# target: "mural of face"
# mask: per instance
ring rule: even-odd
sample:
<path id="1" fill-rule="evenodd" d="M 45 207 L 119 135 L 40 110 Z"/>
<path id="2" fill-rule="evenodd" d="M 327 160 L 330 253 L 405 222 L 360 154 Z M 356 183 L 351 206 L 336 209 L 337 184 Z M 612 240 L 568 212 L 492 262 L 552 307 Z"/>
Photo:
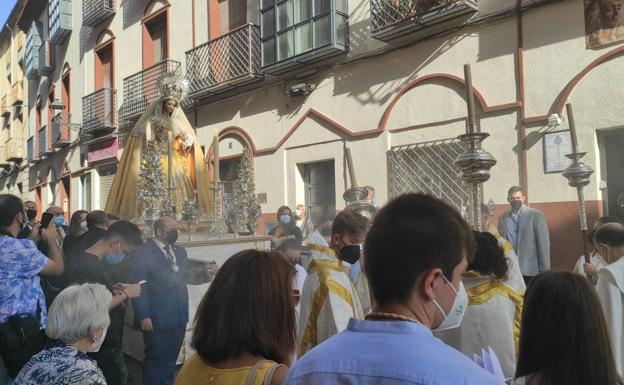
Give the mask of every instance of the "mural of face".
<path id="1" fill-rule="evenodd" d="M 621 12 L 622 4 L 622 0 L 602 0 L 600 3 L 600 16 L 603 28 L 608 29 L 616 28 L 619 23 L 619 13 Z"/>

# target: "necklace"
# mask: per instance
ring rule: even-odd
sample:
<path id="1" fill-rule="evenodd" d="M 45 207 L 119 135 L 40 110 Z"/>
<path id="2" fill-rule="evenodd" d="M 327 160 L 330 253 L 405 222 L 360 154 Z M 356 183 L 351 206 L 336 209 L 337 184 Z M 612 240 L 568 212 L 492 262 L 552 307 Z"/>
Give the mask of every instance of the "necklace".
<path id="1" fill-rule="evenodd" d="M 376 319 L 380 320 L 387 319 L 395 320 L 406 321 L 418 324 L 421 324 L 421 322 L 414 318 L 409 317 L 398 314 L 392 313 L 378 312 L 374 312 L 369 314 L 364 318 L 367 319 Z"/>

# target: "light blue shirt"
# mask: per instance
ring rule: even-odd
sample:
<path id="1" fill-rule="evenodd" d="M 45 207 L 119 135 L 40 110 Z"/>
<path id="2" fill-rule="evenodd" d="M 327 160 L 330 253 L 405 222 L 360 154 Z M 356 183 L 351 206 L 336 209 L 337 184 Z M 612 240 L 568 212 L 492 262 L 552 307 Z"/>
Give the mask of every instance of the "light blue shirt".
<path id="1" fill-rule="evenodd" d="M 285 385 L 341 384 L 375 385 L 379 384 L 388 385 L 505 385 L 458 351 L 445 344 L 433 335 L 427 327 L 407 321 L 372 321 L 351 319 L 346 330 L 324 342 L 308 352 L 296 362 L 289 372 Z"/>
<path id="2" fill-rule="evenodd" d="M 507 230 L 507 236 L 509 241 L 512 245 L 513 248 L 516 253 L 518 252 L 518 241 L 519 227 L 523 212 L 523 206 L 516 214 L 512 210 L 506 222 Z"/>

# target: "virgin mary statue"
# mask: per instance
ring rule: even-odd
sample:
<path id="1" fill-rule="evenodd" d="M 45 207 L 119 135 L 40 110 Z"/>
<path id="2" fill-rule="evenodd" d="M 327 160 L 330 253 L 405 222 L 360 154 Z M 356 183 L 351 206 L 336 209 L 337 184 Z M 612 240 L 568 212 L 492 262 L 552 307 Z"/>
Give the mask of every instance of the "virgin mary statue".
<path id="1" fill-rule="evenodd" d="M 137 187 L 140 175 L 142 157 L 148 141 L 156 141 L 161 154 L 161 164 L 164 176 L 164 186 L 168 185 L 169 177 L 168 172 L 171 168 L 171 200 L 176 206 L 177 213 L 181 211 L 187 199 L 196 200 L 199 212 L 208 215 L 212 210 L 212 196 L 209 188 L 210 180 L 201 147 L 197 144 L 194 131 L 180 105 L 187 88 L 183 80 L 177 76 L 170 75 L 162 78 L 158 86 L 161 97 L 148 108 L 134 126 L 126 142 L 108 198 L 105 211 L 126 219 L 137 219 L 141 217 L 145 209 L 137 198 Z M 169 150 L 169 142 L 168 138 L 172 138 L 172 167 L 168 168 Z M 160 191 L 165 197 L 169 191 Z"/>

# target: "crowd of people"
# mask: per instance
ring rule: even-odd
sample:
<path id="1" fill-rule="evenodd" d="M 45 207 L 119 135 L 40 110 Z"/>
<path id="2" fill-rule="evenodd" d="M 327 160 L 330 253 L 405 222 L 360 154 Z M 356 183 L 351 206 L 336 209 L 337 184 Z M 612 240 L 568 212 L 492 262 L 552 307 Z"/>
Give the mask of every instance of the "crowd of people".
<path id="1" fill-rule="evenodd" d="M 167 215 L 154 222 L 153 237 L 147 240 L 135 224 L 100 211 L 74 212 L 67 226 L 60 207 L 48 207 L 48 221 L 37 217 L 37 206 L 11 195 L 0 195 L 0 373 L 0 384 L 131 384 L 122 349 L 127 308 L 131 304 L 135 327 L 142 331 L 145 348 L 142 383 L 152 385 L 203 385 L 414 384 L 623 385 L 624 351 L 623 309 L 624 293 L 624 223 L 617 218 L 599 217 L 589 238 L 593 249 L 589 264 L 580 260 L 573 272 L 550 271 L 550 242 L 544 214 L 527 206 L 523 190 L 513 186 L 508 193 L 509 210 L 501 214 L 496 226 L 487 206 L 483 205 L 482 229 L 473 230 L 457 209 L 430 195 L 411 193 L 391 200 L 372 219 L 348 208 L 313 224 L 304 206 L 278 208 L 277 226 L 270 232 L 272 251 L 244 250 L 230 257 L 220 268 L 195 312 L 191 347 L 197 352 L 180 367 L 175 365 L 189 320 L 188 276 L 189 264 L 186 250 L 177 244 L 179 223 Z M 489 350 L 502 371 L 475 358 Z"/>

